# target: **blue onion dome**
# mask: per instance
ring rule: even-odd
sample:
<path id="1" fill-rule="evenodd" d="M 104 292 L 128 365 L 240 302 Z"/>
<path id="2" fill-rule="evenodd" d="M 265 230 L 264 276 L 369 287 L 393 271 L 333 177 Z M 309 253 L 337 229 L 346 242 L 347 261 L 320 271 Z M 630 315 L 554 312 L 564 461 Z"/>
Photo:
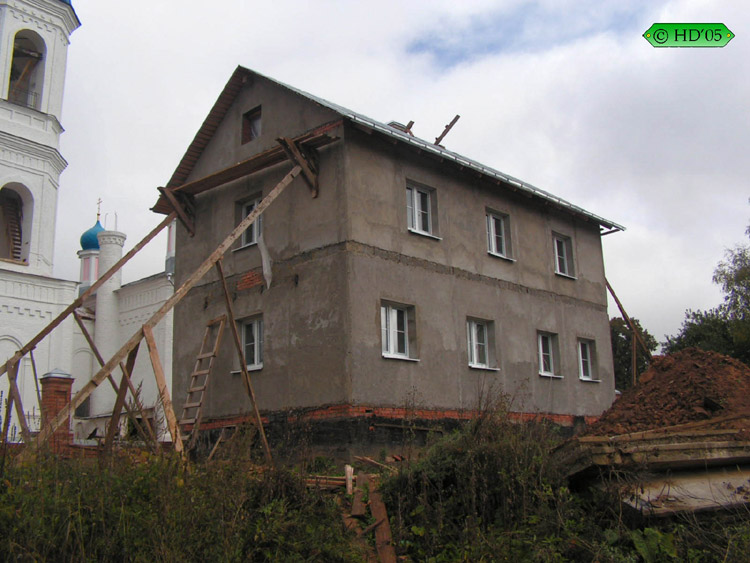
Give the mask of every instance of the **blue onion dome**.
<path id="1" fill-rule="evenodd" d="M 81 250 L 99 250 L 98 233 L 104 231 L 104 229 L 97 218 L 96 224 L 81 235 L 80 240 Z"/>
<path id="2" fill-rule="evenodd" d="M 59 0 L 63 3 L 71 6 L 72 8 L 72 4 L 71 0 Z"/>

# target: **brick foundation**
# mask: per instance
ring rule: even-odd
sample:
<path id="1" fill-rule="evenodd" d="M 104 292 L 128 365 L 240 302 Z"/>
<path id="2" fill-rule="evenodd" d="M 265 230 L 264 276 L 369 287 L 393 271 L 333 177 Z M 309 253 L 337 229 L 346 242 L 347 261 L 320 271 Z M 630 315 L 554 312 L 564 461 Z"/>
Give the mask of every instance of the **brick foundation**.
<path id="1" fill-rule="evenodd" d="M 474 410 L 438 409 L 418 409 L 399 407 L 382 407 L 342 404 L 326 406 L 314 409 L 281 411 L 267 414 L 261 417 L 264 424 L 281 421 L 292 422 L 311 420 L 327 420 L 353 418 L 413 419 L 425 421 L 437 421 L 446 420 L 453 421 L 470 420 L 477 417 L 482 413 Z M 545 413 L 532 413 L 512 412 L 507 414 L 511 420 L 522 422 L 546 420 L 565 427 L 572 427 L 582 422 L 588 425 L 596 421 L 600 417 L 594 416 L 579 416 L 567 414 Z M 249 414 L 219 419 L 207 420 L 202 422 L 200 428 L 204 430 L 213 429 L 236 425 L 252 421 L 253 417 Z"/>

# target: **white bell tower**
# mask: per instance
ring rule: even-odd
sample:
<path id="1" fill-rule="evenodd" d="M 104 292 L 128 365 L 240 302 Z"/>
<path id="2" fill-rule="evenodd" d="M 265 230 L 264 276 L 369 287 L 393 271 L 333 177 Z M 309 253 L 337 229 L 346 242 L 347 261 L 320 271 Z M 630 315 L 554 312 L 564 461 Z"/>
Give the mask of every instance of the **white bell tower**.
<path id="1" fill-rule="evenodd" d="M 59 136 L 64 131 L 60 123 L 69 38 L 80 23 L 69 0 L 0 0 L 0 269 L 51 277 L 59 177 L 67 164 L 59 152 Z"/>

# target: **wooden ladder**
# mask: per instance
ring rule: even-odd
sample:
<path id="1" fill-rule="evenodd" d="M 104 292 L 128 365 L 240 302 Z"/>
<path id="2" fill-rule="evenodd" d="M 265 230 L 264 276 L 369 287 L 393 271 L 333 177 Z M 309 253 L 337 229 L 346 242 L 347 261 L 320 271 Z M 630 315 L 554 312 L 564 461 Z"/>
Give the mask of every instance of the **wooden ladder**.
<path id="1" fill-rule="evenodd" d="M 186 444 L 186 449 L 192 449 L 195 445 L 202 416 L 202 406 L 212 367 L 220 346 L 226 322 L 226 314 L 207 322 L 200 350 L 196 358 L 194 369 L 190 377 L 186 398 L 179 424 L 184 444 Z M 206 347 L 210 345 L 212 332 L 215 332 L 215 339 L 211 348 Z M 193 425 L 190 431 L 185 428 L 189 425 Z"/>

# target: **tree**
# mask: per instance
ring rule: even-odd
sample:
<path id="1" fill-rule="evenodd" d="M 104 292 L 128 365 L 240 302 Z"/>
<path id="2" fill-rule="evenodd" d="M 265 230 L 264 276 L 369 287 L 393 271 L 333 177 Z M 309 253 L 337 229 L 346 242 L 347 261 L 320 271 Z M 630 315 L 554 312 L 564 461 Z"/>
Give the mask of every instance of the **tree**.
<path id="1" fill-rule="evenodd" d="M 728 320 L 721 307 L 705 311 L 699 311 L 686 310 L 685 319 L 677 335 L 668 337 L 663 349 L 667 353 L 673 353 L 686 348 L 693 347 L 714 351 L 727 355 L 734 356 L 735 350 L 734 342 L 730 330 Z"/>
<path id="2" fill-rule="evenodd" d="M 738 359 L 750 365 L 750 245 L 739 245 L 725 251 L 725 260 L 719 262 L 714 272 L 713 282 L 721 286 L 725 301 L 717 308 L 706 311 L 697 311 L 687 310 L 685 318 L 678 334 L 666 337 L 665 350 L 669 353 L 692 346 L 721 353 Z M 750 237 L 750 225 L 745 232 Z"/>
<path id="3" fill-rule="evenodd" d="M 633 382 L 632 365 L 633 335 L 625 320 L 619 317 L 615 317 L 610 320 L 610 325 L 616 389 L 623 390 L 631 387 Z M 650 352 L 655 351 L 658 344 L 655 338 L 646 330 L 642 328 L 640 322 L 634 318 L 630 319 L 636 327 Z M 648 358 L 639 345 L 636 355 L 636 368 L 639 375 L 648 368 Z"/>

